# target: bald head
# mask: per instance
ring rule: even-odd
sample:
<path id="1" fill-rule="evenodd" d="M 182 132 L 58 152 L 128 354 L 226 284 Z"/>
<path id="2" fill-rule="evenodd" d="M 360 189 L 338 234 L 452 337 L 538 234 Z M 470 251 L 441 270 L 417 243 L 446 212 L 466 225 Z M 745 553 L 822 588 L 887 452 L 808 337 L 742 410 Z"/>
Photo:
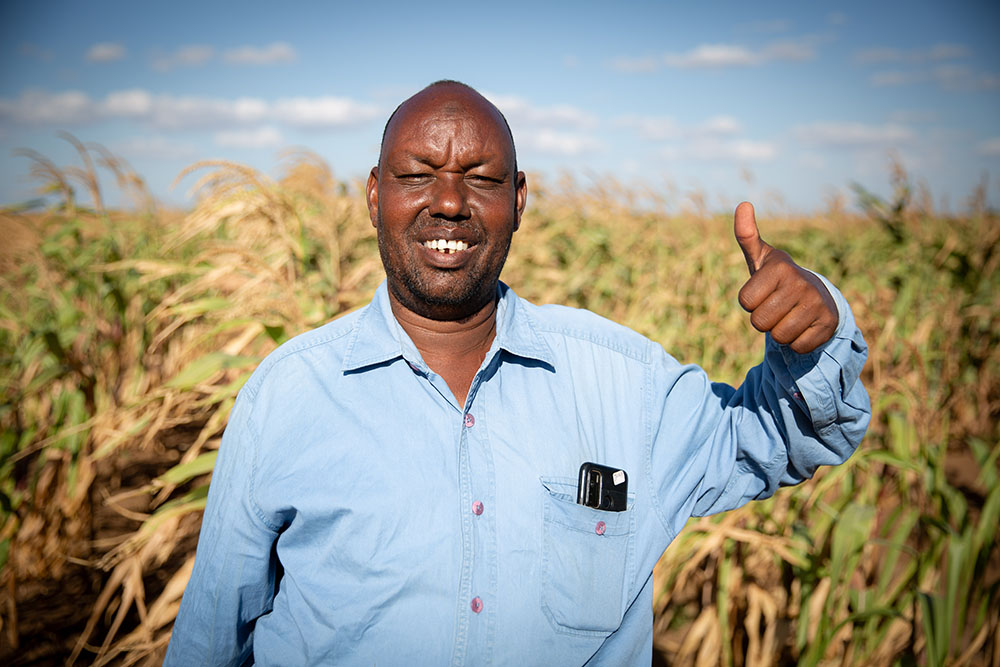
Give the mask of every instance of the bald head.
<path id="1" fill-rule="evenodd" d="M 509 142 L 509 148 L 512 161 L 511 166 L 513 172 L 517 171 L 516 151 L 511 130 L 503 114 L 488 100 L 472 87 L 459 81 L 449 80 L 440 80 L 429 85 L 400 104 L 393 112 L 388 119 L 383 132 L 378 165 L 380 168 L 386 156 L 387 146 L 391 145 L 393 135 L 400 126 L 406 124 L 411 116 L 418 116 L 431 112 L 459 115 L 470 113 L 478 113 L 489 117 L 501 127 Z"/>

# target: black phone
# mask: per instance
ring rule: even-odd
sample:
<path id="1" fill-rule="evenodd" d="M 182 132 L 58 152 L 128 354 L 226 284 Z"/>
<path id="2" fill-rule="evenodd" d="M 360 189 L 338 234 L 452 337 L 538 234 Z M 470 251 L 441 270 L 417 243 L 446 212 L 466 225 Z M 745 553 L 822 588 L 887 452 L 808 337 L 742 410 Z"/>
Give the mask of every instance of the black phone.
<path id="1" fill-rule="evenodd" d="M 578 486 L 577 503 L 597 509 L 607 511 L 624 511 L 627 507 L 627 495 L 628 477 L 624 470 L 590 462 L 585 462 L 580 466 Z"/>

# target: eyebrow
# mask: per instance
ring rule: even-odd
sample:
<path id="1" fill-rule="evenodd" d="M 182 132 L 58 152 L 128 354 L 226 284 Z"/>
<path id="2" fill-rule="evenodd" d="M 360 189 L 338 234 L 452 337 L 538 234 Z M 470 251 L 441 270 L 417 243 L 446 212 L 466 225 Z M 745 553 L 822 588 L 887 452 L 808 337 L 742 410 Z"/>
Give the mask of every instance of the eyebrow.
<path id="1" fill-rule="evenodd" d="M 434 159 L 426 156 L 422 156 L 409 152 L 397 157 L 395 160 L 390 160 L 390 163 L 412 161 L 434 168 L 443 166 Z M 464 169 L 469 170 L 484 166 L 495 164 L 503 165 L 506 161 L 500 155 L 493 158 L 483 159 L 461 164 Z"/>

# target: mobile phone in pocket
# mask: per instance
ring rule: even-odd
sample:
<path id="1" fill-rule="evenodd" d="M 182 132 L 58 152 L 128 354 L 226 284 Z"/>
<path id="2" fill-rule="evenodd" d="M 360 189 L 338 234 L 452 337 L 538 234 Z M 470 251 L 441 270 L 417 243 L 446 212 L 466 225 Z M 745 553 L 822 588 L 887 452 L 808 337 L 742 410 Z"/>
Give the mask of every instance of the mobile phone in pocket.
<path id="1" fill-rule="evenodd" d="M 623 511 L 627 509 L 627 494 L 628 478 L 624 470 L 586 461 L 580 466 L 577 497 L 577 503 L 597 509 L 607 511 Z"/>

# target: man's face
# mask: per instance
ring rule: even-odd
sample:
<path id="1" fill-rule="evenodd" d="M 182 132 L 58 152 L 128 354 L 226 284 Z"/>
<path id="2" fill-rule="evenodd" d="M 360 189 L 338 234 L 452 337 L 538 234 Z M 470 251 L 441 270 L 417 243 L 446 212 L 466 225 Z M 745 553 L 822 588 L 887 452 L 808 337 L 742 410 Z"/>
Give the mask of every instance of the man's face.
<path id="1" fill-rule="evenodd" d="M 436 86 L 413 97 L 397 113 L 386 133 L 379 166 L 371 170 L 367 190 L 370 217 L 378 232 L 379 247 L 392 297 L 409 310 L 430 319 L 457 320 L 475 314 L 495 298 L 496 284 L 525 204 L 526 186 L 523 173 L 515 171 L 513 145 L 499 113 L 473 91 L 451 86 Z"/>

